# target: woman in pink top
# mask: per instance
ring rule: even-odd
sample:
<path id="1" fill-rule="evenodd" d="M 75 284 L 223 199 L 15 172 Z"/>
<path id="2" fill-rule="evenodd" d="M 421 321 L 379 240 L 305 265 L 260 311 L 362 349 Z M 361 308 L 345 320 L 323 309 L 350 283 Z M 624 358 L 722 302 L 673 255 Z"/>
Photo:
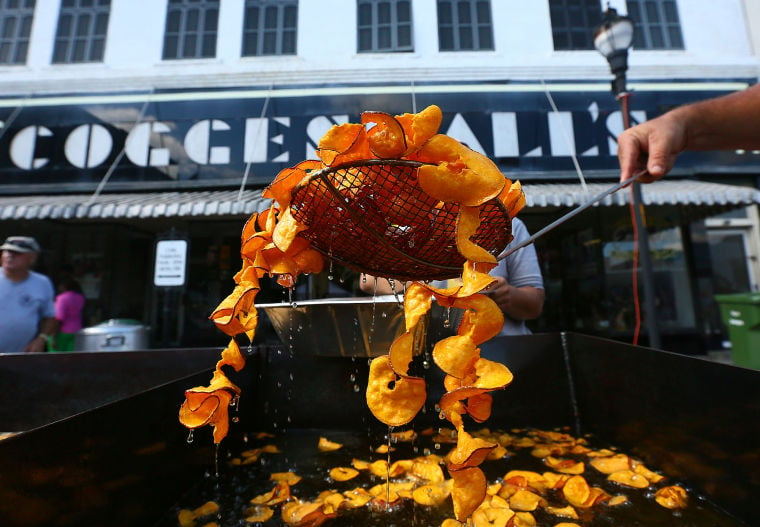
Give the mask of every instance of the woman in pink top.
<path id="1" fill-rule="evenodd" d="M 82 327 L 82 313 L 86 300 L 77 281 L 72 278 L 63 278 L 58 285 L 59 294 L 55 297 L 55 308 L 56 318 L 59 322 L 59 332 L 52 338 L 50 351 L 61 352 L 74 350 L 74 341 L 75 335 Z"/>

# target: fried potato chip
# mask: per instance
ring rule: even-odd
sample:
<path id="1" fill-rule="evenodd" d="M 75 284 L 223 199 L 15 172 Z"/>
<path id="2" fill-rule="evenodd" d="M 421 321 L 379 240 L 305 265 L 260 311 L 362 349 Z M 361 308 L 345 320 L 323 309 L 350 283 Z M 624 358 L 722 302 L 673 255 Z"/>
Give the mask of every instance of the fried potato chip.
<path id="1" fill-rule="evenodd" d="M 347 467 L 333 467 L 329 472 L 329 476 L 334 480 L 339 482 L 348 481 L 359 475 L 359 471 L 353 468 Z"/>
<path id="2" fill-rule="evenodd" d="M 334 451 L 339 449 L 343 447 L 343 444 L 331 441 L 321 435 L 318 441 L 318 447 L 319 451 L 324 452 Z"/>
<path id="3" fill-rule="evenodd" d="M 448 471 L 455 471 L 460 470 L 466 467 L 472 467 L 480 465 L 486 458 L 491 451 L 496 447 L 496 443 L 491 442 L 484 439 L 472 436 L 462 427 L 458 429 L 458 436 L 457 447 L 450 452 L 446 459 Z"/>
<path id="4" fill-rule="evenodd" d="M 548 513 L 552 515 L 564 518 L 579 519 L 579 516 L 577 512 L 571 505 L 568 505 L 564 507 L 558 507 L 548 506 L 543 509 Z"/>
<path id="5" fill-rule="evenodd" d="M 658 489 L 655 495 L 655 501 L 662 506 L 669 509 L 676 509 L 685 508 L 688 503 L 688 496 L 686 492 L 682 487 L 675 485 L 669 486 Z"/>
<path id="6" fill-rule="evenodd" d="M 513 218 L 523 209 L 526 204 L 525 196 L 519 181 L 509 183 L 505 184 L 504 188 L 497 198 L 503 203 L 510 217 Z"/>
<path id="7" fill-rule="evenodd" d="M 484 474 L 480 468 L 476 467 L 469 467 L 450 472 L 453 482 L 453 486 L 451 492 L 455 516 L 460 521 L 464 521 L 483 501 L 486 495 L 487 482 Z"/>
<path id="8" fill-rule="evenodd" d="M 412 429 L 401 431 L 395 431 L 391 433 L 391 437 L 394 442 L 409 442 L 414 441 L 417 437 L 417 433 Z"/>
<path id="9" fill-rule="evenodd" d="M 474 206 L 475 207 L 460 206 L 456 223 L 456 243 L 458 252 L 467 260 L 474 262 L 486 262 L 496 264 L 497 260 L 495 256 L 482 247 L 471 241 L 471 237 L 475 235 L 481 223 L 480 216 L 480 207 Z"/>
<path id="10" fill-rule="evenodd" d="M 321 159 L 323 163 L 330 166 L 349 162 L 353 160 L 366 159 L 371 157 L 366 133 L 364 125 L 356 123 L 345 123 L 338 125 L 334 125 L 323 135 L 318 144 L 317 156 Z"/>
<path id="11" fill-rule="evenodd" d="M 442 481 L 442 482 L 427 484 L 415 488 L 412 494 L 412 499 L 418 504 L 426 506 L 437 506 L 443 503 L 451 494 L 451 485 Z"/>
<path id="12" fill-rule="evenodd" d="M 525 512 L 521 511 L 515 513 L 513 527 L 536 527 L 537 523 L 534 516 L 529 512 Z"/>
<path id="13" fill-rule="evenodd" d="M 633 469 L 635 473 L 641 475 L 647 479 L 651 483 L 657 483 L 661 482 L 665 478 L 662 475 L 652 471 L 642 464 L 637 462 L 633 462 Z"/>
<path id="14" fill-rule="evenodd" d="M 544 499 L 539 495 L 529 490 L 521 489 L 510 497 L 508 501 L 510 508 L 516 511 L 524 511 L 531 512 L 536 510 L 542 504 L 546 503 Z"/>
<path id="15" fill-rule="evenodd" d="M 284 481 L 285 482 L 292 486 L 296 484 L 302 480 L 302 477 L 293 472 L 278 472 L 270 474 L 270 480 L 278 482 Z"/>
<path id="16" fill-rule="evenodd" d="M 433 359 L 435 363 L 442 371 L 451 376 L 460 379 L 471 373 L 474 369 L 475 362 L 480 358 L 480 351 L 470 337 L 466 335 L 455 335 L 438 341 L 435 345 L 432 352 Z"/>
<path id="17" fill-rule="evenodd" d="M 406 139 L 407 147 L 406 155 L 414 154 L 425 142 L 438 132 L 442 121 L 442 111 L 437 105 L 431 105 L 417 113 L 407 113 L 396 116 L 396 120 L 400 123 L 404 131 Z"/>
<path id="18" fill-rule="evenodd" d="M 290 486 L 286 481 L 279 481 L 271 491 L 259 495 L 251 499 L 250 502 L 256 505 L 274 506 L 291 499 Z"/>
<path id="19" fill-rule="evenodd" d="M 590 465 L 600 472 L 605 474 L 609 474 L 620 471 L 631 469 L 632 463 L 630 457 L 624 454 L 617 454 L 610 456 L 593 458 L 590 462 Z"/>
<path id="20" fill-rule="evenodd" d="M 385 355 L 376 358 L 371 362 L 366 393 L 366 399 L 370 410 L 377 419 L 389 426 L 401 426 L 410 422 L 424 405 L 426 398 L 426 388 L 424 380 L 416 377 L 403 377 L 396 374 L 391 365 L 389 356 Z"/>
<path id="21" fill-rule="evenodd" d="M 612 497 L 607 501 L 607 505 L 610 506 L 617 506 L 629 503 L 627 496 L 623 495 L 617 495 Z"/>
<path id="22" fill-rule="evenodd" d="M 245 521 L 248 523 L 262 523 L 266 522 L 271 519 L 274 514 L 274 510 L 270 507 L 266 506 L 256 506 L 250 508 L 245 511 Z"/>
<path id="23" fill-rule="evenodd" d="M 573 476 L 566 480 L 562 488 L 562 492 L 568 503 L 575 507 L 586 508 L 588 507 L 587 503 L 591 495 L 591 488 L 582 476 L 576 475 L 578 476 Z"/>
<path id="24" fill-rule="evenodd" d="M 571 459 L 567 459 L 557 458 L 553 456 L 548 456 L 543 462 L 550 468 L 558 472 L 565 474 L 582 474 L 585 470 L 585 466 L 583 462 L 579 462 Z"/>
<path id="25" fill-rule="evenodd" d="M 419 152 L 419 160 L 437 163 L 437 165 L 423 165 L 418 171 L 418 180 L 422 189 L 431 196 L 441 201 L 458 203 L 465 206 L 478 206 L 499 195 L 508 181 L 496 165 L 487 157 L 470 149 L 455 139 L 441 134 L 435 134 L 423 145 Z"/>
<path id="26" fill-rule="evenodd" d="M 281 209 L 286 209 L 290 204 L 292 190 L 300 183 L 309 178 L 309 172 L 323 168 L 324 166 L 321 162 L 314 160 L 307 160 L 300 163 L 293 167 L 287 168 L 280 171 L 270 185 L 267 186 L 262 193 L 262 198 L 272 199 L 279 205 Z"/>
<path id="27" fill-rule="evenodd" d="M 453 307 L 464 309 L 465 311 L 462 317 L 462 321 L 457 331 L 458 335 L 466 335 L 470 337 L 476 346 L 489 340 L 499 334 L 504 324 L 504 316 L 501 310 L 490 296 L 481 294 L 474 294 L 464 298 L 458 298 L 454 300 Z"/>
<path id="28" fill-rule="evenodd" d="M 622 470 L 609 474 L 607 478 L 610 481 L 629 487 L 642 489 L 647 487 L 651 484 L 645 477 L 630 470 L 626 469 L 627 470 Z"/>
<path id="29" fill-rule="evenodd" d="M 371 501 L 372 495 L 363 488 L 358 487 L 343 493 L 346 499 L 344 506 L 348 508 L 357 508 L 362 507 Z"/>
<path id="30" fill-rule="evenodd" d="M 407 331 L 398 336 L 391 344 L 388 355 L 391 367 L 393 371 L 400 375 L 407 375 L 409 366 L 414 356 L 414 352 L 415 336 L 413 332 Z"/>
<path id="31" fill-rule="evenodd" d="M 507 527 L 510 525 L 514 525 L 514 522 L 510 523 L 516 513 L 508 508 L 496 507 L 481 507 L 472 513 L 472 521 L 473 527 Z"/>
<path id="32" fill-rule="evenodd" d="M 369 149 L 376 158 L 396 159 L 404 155 L 407 149 L 406 136 L 403 128 L 400 122 L 392 116 L 383 112 L 363 112 L 361 116 L 361 122 L 366 125 L 374 123 L 374 125 L 367 130 Z"/>
<path id="33" fill-rule="evenodd" d="M 407 289 L 404 295 L 404 311 L 406 330 L 407 332 L 417 325 L 421 317 L 425 315 L 431 308 L 433 295 L 431 291 L 422 284 L 418 282 L 413 282 Z"/>

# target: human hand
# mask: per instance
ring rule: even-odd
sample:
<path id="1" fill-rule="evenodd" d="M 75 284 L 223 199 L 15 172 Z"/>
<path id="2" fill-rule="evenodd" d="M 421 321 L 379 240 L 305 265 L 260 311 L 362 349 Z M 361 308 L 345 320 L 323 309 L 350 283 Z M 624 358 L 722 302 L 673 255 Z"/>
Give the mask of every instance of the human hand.
<path id="1" fill-rule="evenodd" d="M 46 344 L 47 344 L 46 340 L 40 337 L 36 337 L 28 343 L 24 350 L 25 353 L 40 353 L 46 351 Z"/>
<path id="2" fill-rule="evenodd" d="M 686 132 L 683 124 L 678 118 L 674 111 L 654 119 L 641 124 L 624 131 L 618 138 L 618 157 L 621 169 L 620 181 L 625 181 L 632 178 L 637 173 L 644 170 L 648 171 L 638 179 L 643 183 L 647 183 L 660 179 L 671 170 L 678 155 L 686 148 Z"/>

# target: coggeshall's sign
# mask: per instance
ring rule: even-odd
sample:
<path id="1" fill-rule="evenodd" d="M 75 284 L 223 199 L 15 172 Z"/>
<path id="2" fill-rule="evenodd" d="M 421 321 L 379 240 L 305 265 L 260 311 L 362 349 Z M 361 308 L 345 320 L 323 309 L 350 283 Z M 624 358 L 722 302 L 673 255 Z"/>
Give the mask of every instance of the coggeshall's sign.
<path id="1" fill-rule="evenodd" d="M 187 92 L 180 96 L 122 97 L 58 98 L 55 104 L 34 104 L 18 107 L 0 107 L 0 183 L 97 183 L 107 171 L 114 182 L 164 181 L 169 187 L 206 180 L 216 185 L 237 184 L 244 173 L 251 184 L 267 184 L 279 169 L 313 157 L 319 137 L 332 125 L 355 120 L 363 110 L 378 110 L 394 113 L 413 112 L 408 95 L 389 94 L 276 97 L 216 97 L 216 92 Z M 419 94 L 414 102 L 417 109 L 436 103 L 444 112 L 443 131 L 493 159 L 506 170 L 536 171 L 573 170 L 572 157 L 576 156 L 586 169 L 610 169 L 616 167 L 616 136 L 622 129 L 622 119 L 616 103 L 608 93 L 593 92 L 557 93 L 555 107 L 550 107 L 543 93 L 456 93 Z M 642 109 L 632 111 L 633 121 L 642 121 L 659 109 L 684 101 L 670 93 L 637 94 Z"/>

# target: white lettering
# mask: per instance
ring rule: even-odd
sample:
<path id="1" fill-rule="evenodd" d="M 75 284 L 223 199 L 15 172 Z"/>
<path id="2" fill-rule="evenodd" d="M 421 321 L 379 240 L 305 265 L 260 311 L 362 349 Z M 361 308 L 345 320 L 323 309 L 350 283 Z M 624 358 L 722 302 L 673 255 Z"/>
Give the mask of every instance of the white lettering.
<path id="1" fill-rule="evenodd" d="M 30 170 L 39 168 L 45 165 L 49 162 L 49 158 L 35 158 L 34 155 L 38 137 L 49 137 L 53 135 L 50 129 L 43 126 L 30 126 L 23 129 L 17 133 L 11 143 L 9 155 L 14 164 L 19 168 Z"/>
<path id="2" fill-rule="evenodd" d="M 171 132 L 171 128 L 166 124 L 162 122 L 147 122 L 136 125 L 129 133 L 125 142 L 125 154 L 129 160 L 138 166 L 168 166 L 170 163 L 170 152 L 168 148 L 156 148 L 150 146 L 152 134 L 159 134 Z M 159 138 L 154 141 L 160 143 L 165 141 Z"/>
<path id="3" fill-rule="evenodd" d="M 486 154 L 481 144 L 469 126 L 461 115 L 457 113 L 451 123 L 446 133 L 446 134 L 458 140 L 466 145 L 471 149 L 483 154 Z"/>
<path id="4" fill-rule="evenodd" d="M 221 120 L 214 119 L 212 120 L 203 120 L 196 123 L 189 129 L 185 137 L 184 146 L 189 158 L 195 162 L 201 164 L 228 164 L 230 161 L 230 147 L 210 147 L 211 131 L 225 131 L 230 130 L 230 126 L 225 122 Z"/>
<path id="5" fill-rule="evenodd" d="M 516 112 L 494 112 L 491 117 L 492 121 L 492 129 L 494 148 L 494 157 L 519 157 L 519 142 L 518 138 Z"/>
<path id="6" fill-rule="evenodd" d="M 248 118 L 245 125 L 244 148 L 244 163 L 262 163 L 267 161 L 267 151 L 268 126 L 269 120 L 266 118 Z"/>
<path id="7" fill-rule="evenodd" d="M 113 141 L 108 129 L 101 125 L 97 124 L 92 125 L 88 124 L 77 126 L 68 136 L 64 145 L 64 154 L 67 160 L 73 165 L 78 168 L 90 168 L 98 166 L 105 161 L 111 152 Z"/>

